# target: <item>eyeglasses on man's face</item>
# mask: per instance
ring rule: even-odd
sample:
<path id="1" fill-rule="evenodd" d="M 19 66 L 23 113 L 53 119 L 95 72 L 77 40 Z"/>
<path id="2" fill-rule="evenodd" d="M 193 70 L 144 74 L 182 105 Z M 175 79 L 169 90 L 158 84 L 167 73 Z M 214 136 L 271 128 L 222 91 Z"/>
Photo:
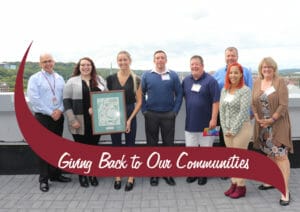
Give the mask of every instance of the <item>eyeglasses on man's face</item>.
<path id="1" fill-rule="evenodd" d="M 51 63 L 54 61 L 52 60 L 45 60 L 40 63 L 44 64 Z"/>

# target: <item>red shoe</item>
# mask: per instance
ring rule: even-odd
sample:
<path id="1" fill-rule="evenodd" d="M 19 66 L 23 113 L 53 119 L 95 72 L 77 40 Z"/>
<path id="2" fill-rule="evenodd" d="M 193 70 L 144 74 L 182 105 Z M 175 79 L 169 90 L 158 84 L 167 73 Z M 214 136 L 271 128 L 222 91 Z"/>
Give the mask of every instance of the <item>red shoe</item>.
<path id="1" fill-rule="evenodd" d="M 224 192 L 225 196 L 228 196 L 234 192 L 237 186 L 237 184 L 233 184 L 233 182 L 230 187 L 227 191 Z"/>
<path id="2" fill-rule="evenodd" d="M 241 198 L 239 197 L 244 197 L 246 194 L 246 186 L 237 186 L 234 192 L 229 195 L 229 197 L 230 197 L 234 199 Z"/>

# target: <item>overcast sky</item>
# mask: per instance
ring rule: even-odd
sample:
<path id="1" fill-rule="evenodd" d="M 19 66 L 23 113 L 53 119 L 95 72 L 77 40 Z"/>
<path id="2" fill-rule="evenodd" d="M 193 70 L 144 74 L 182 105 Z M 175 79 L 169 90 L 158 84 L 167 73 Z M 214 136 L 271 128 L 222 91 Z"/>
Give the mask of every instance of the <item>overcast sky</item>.
<path id="1" fill-rule="evenodd" d="M 41 52 L 51 52 L 57 61 L 66 62 L 77 62 L 81 57 L 88 56 L 92 58 L 98 67 L 110 67 L 117 68 L 116 55 L 121 50 L 126 50 L 130 52 L 132 57 L 132 68 L 145 70 L 153 67 L 153 52 L 159 49 L 166 51 L 168 58 L 168 68 L 180 71 L 189 71 L 189 58 L 195 54 L 203 55 L 206 71 L 214 70 L 224 66 L 224 49 L 229 46 L 236 46 L 239 50 L 239 62 L 255 71 L 261 59 L 266 56 L 271 56 L 278 62 L 279 68 L 300 68 L 300 0 L 279 1 L 275 0 L 182 0 L 95 0 L 53 0 L 49 1 L 39 0 L 2 0 L 0 16 L 1 23 L 0 52 L 0 62 L 9 61 L 20 61 L 28 45 L 33 41 L 33 45 L 28 58 L 31 61 L 37 61 Z"/>

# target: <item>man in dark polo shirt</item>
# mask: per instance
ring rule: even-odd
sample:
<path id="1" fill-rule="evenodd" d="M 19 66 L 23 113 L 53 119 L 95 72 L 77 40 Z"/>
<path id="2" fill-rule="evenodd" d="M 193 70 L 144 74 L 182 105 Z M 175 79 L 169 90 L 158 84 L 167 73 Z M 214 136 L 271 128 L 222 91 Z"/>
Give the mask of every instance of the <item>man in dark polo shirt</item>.
<path id="1" fill-rule="evenodd" d="M 185 98 L 186 108 L 185 135 L 186 147 L 196 147 L 200 146 L 211 147 L 213 146 L 214 136 L 203 136 L 204 128 L 208 128 L 212 129 L 216 127 L 218 114 L 219 105 L 220 93 L 217 81 L 210 75 L 204 71 L 203 57 L 196 55 L 190 58 L 190 63 L 191 75 L 185 77 L 182 84 L 184 97 Z M 197 180 L 199 185 L 204 185 L 207 181 L 207 177 L 188 177 L 186 182 L 191 183 Z"/>

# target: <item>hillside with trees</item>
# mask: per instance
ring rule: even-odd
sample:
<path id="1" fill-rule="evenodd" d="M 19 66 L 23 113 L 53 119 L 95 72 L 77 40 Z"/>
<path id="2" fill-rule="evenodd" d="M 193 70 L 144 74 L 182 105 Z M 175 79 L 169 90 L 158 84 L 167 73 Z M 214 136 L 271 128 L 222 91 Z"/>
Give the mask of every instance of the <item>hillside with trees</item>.
<path id="1" fill-rule="evenodd" d="M 14 69 L 9 69 L 2 67 L 0 67 L 0 83 L 6 83 L 9 87 L 12 92 L 14 91 L 15 82 L 18 69 L 20 62 L 11 62 L 8 64 L 13 65 L 14 65 L 18 68 Z M 56 71 L 61 75 L 62 75 L 65 80 L 69 79 L 72 73 L 76 63 L 71 62 L 69 63 L 56 62 L 55 65 L 55 71 Z M 38 62 L 26 62 L 23 79 L 24 83 L 24 89 L 26 90 L 29 77 L 33 74 L 37 72 L 41 69 Z M 118 69 L 102 68 L 97 68 L 97 71 L 101 76 L 105 78 L 112 73 L 116 73 Z M 143 71 L 141 70 L 134 70 L 137 75 L 141 75 Z"/>
<path id="2" fill-rule="evenodd" d="M 9 89 L 12 93 L 14 90 L 16 76 L 20 62 L 10 62 L 6 64 L 13 65 L 17 68 L 15 69 L 8 69 L 1 66 L 0 67 L 0 83 L 6 83 L 9 87 Z M 55 71 L 62 75 L 65 80 L 69 79 L 72 73 L 76 63 L 72 62 L 66 63 L 60 62 L 56 62 L 55 67 Z M 24 80 L 24 89 L 26 90 L 29 77 L 34 73 L 40 71 L 39 63 L 37 62 L 26 62 L 26 64 L 23 78 Z M 109 75 L 117 72 L 117 69 L 103 68 L 97 68 L 97 72 L 103 77 L 105 78 Z M 289 76 L 294 75 L 297 73 L 299 77 L 300 69 L 281 69 L 283 70 L 279 70 L 280 75 L 285 76 Z M 189 74 L 189 72 L 182 72 L 178 73 L 181 79 L 185 76 Z M 143 70 L 134 70 L 134 71 L 137 75 L 141 76 L 143 72 Z"/>

